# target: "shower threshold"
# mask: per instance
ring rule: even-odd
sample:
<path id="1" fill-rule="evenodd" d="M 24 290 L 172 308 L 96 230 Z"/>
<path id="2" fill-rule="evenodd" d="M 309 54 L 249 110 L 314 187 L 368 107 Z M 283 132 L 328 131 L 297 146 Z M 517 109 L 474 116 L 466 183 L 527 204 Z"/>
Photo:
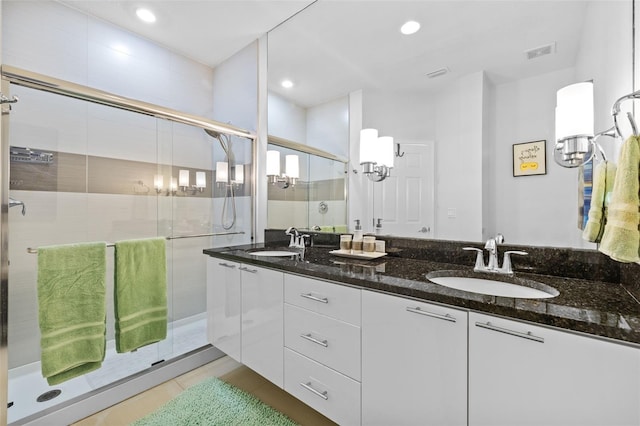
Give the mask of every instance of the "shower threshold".
<path id="1" fill-rule="evenodd" d="M 116 353 L 114 340 L 108 341 L 105 359 L 100 369 L 57 385 L 49 386 L 41 374 L 40 361 L 11 369 L 9 373 L 8 394 L 8 402 L 10 406 L 7 411 L 8 423 L 10 424 L 45 410 L 142 371 L 161 360 L 167 360 L 206 345 L 206 314 L 202 313 L 169 324 L 168 330 L 173 330 L 165 341 L 141 348 L 135 352 L 124 354 Z"/>

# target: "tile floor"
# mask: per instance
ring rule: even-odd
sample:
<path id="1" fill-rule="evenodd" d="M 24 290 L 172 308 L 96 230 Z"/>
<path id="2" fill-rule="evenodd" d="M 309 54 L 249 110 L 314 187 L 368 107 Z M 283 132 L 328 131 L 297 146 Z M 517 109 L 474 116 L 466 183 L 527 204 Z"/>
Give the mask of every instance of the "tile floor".
<path id="1" fill-rule="evenodd" d="M 74 426 L 114 426 L 127 425 L 136 420 L 155 410 L 176 396 L 185 389 L 200 382 L 208 377 L 215 376 L 252 394 L 267 404 L 284 413 L 300 425 L 320 426 L 336 424 L 246 367 L 226 356 L 135 396 L 121 403 L 97 413 L 74 424 Z"/>

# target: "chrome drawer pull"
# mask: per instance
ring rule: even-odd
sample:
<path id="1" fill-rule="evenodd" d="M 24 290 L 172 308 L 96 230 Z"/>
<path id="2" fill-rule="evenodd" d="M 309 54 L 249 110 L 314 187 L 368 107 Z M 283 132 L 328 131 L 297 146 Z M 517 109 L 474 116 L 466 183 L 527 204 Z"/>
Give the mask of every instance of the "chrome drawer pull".
<path id="1" fill-rule="evenodd" d="M 219 263 L 219 265 L 224 267 L 231 268 L 236 268 L 236 265 L 232 265 L 225 263 Z"/>
<path id="2" fill-rule="evenodd" d="M 310 293 L 306 294 L 302 293 L 304 294 L 300 294 L 300 296 L 315 301 L 327 304 L 329 302 L 328 298 L 323 298 L 315 296 L 314 296 Z"/>
<path id="3" fill-rule="evenodd" d="M 499 332 L 518 337 L 530 340 L 541 343 L 544 343 L 544 338 L 533 335 L 530 331 L 525 333 L 521 332 L 514 331 L 496 326 L 489 322 L 485 323 L 477 322 L 474 324 L 478 327 Z"/>
<path id="4" fill-rule="evenodd" d="M 259 270 L 253 269 L 249 269 L 245 267 L 240 267 L 239 270 L 252 273 L 257 273 L 258 271 Z"/>
<path id="5" fill-rule="evenodd" d="M 452 322 L 456 322 L 456 318 L 452 316 L 449 314 L 443 315 L 421 310 L 419 307 L 414 308 L 408 307 L 405 309 L 410 312 L 419 314 L 434 318 L 440 319 Z"/>
<path id="6" fill-rule="evenodd" d="M 312 337 L 311 333 L 307 334 L 302 334 L 299 336 L 314 343 L 320 345 L 324 347 L 328 347 L 328 341 L 326 340 L 319 340 L 313 337 Z"/>
<path id="7" fill-rule="evenodd" d="M 328 400 L 328 393 L 327 391 L 321 392 L 315 389 L 311 386 L 311 382 L 307 382 L 309 383 L 300 383 L 301 386 L 309 391 L 322 398 L 325 400 Z"/>

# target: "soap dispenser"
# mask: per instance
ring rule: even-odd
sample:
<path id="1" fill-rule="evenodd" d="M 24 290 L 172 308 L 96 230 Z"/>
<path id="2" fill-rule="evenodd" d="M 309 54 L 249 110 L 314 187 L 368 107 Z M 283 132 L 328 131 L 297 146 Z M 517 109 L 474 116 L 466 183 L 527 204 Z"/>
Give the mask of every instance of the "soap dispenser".
<path id="1" fill-rule="evenodd" d="M 352 244 L 352 248 L 353 252 L 362 252 L 363 242 L 363 233 L 359 218 L 355 220 L 356 225 L 355 226 Z"/>
<path id="2" fill-rule="evenodd" d="M 382 233 L 382 218 L 377 218 L 377 222 L 375 226 L 375 232 L 378 236 L 379 235 Z"/>

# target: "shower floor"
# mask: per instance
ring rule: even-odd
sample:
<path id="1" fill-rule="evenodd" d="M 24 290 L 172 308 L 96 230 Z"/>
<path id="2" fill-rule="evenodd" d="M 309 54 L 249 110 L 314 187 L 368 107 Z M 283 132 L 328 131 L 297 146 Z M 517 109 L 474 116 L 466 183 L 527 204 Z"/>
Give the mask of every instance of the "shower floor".
<path id="1" fill-rule="evenodd" d="M 117 354 L 115 350 L 115 344 L 113 340 L 107 342 L 105 359 L 100 369 L 55 386 L 49 386 L 41 374 L 40 363 L 36 362 L 9 370 L 8 399 L 9 404 L 13 403 L 7 411 L 8 423 L 12 423 L 31 415 L 146 369 L 159 360 L 167 360 L 206 345 L 206 312 L 191 317 L 170 323 L 168 328 L 169 332 L 167 340 L 141 348 L 135 352 L 124 354 Z M 47 401 L 37 402 L 38 397 L 54 390 L 61 390 L 60 395 Z"/>

